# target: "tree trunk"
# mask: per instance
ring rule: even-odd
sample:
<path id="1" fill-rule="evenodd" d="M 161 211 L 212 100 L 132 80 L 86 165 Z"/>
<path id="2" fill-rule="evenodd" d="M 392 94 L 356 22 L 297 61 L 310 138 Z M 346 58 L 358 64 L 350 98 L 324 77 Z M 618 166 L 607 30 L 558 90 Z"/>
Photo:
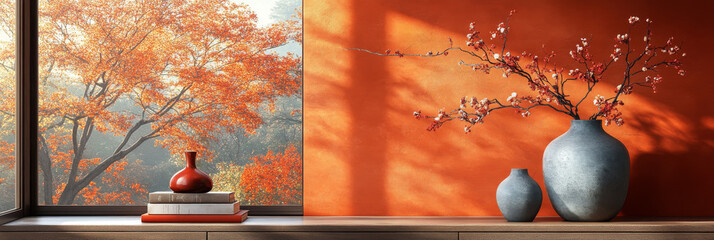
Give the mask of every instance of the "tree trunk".
<path id="1" fill-rule="evenodd" d="M 114 163 L 122 159 L 146 141 L 156 136 L 143 136 L 126 149 L 121 151 L 116 152 L 112 155 L 101 162 L 85 176 L 78 181 L 68 181 L 66 186 L 62 193 L 58 202 L 58 205 L 71 205 L 76 197 L 80 191 L 86 187 L 94 179 L 104 172 L 106 169 Z M 126 137 L 129 138 L 130 134 Z"/>
<path id="2" fill-rule="evenodd" d="M 45 139 L 41 134 L 39 134 L 40 142 L 38 157 L 38 165 L 43 175 L 43 199 L 45 205 L 52 205 L 53 203 L 52 199 L 53 193 L 53 182 L 52 165 L 51 160 Z"/>

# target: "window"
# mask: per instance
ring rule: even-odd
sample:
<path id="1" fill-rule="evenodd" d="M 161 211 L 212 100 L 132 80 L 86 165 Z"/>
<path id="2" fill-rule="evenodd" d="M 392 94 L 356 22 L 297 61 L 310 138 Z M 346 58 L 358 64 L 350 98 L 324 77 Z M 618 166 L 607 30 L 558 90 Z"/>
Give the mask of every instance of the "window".
<path id="1" fill-rule="evenodd" d="M 15 0 L 0 0 L 0 11 L 2 15 L 0 22 L 0 212 L 4 212 L 18 208 L 19 203 L 18 200 L 18 186 L 17 182 L 18 171 L 17 162 L 15 156 L 16 134 L 16 122 L 15 118 L 16 114 L 16 96 L 15 92 L 16 82 L 16 50 L 15 43 L 16 21 Z"/>
<path id="2" fill-rule="evenodd" d="M 38 4 L 38 81 L 36 186 L 35 197 L 38 209 L 50 211 L 61 206 L 144 206 L 151 191 L 167 190 L 170 177 L 185 165 L 181 152 L 190 149 L 199 151 L 199 168 L 213 176 L 214 190 L 235 191 L 244 206 L 286 206 L 302 208 L 302 37 L 301 0 L 250 0 L 177 1 L 85 0 L 63 1 L 40 0 Z"/>

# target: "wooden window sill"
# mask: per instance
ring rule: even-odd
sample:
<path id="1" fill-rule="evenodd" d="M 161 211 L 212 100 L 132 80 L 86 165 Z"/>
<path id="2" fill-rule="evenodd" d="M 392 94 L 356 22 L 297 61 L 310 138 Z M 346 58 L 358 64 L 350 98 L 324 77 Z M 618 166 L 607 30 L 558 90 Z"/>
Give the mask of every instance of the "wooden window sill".
<path id="1" fill-rule="evenodd" d="M 714 239 L 714 218 L 618 218 L 610 222 L 566 222 L 556 217 L 541 217 L 530 223 L 508 223 L 501 217 L 377 217 L 341 216 L 251 216 L 245 223 L 141 223 L 139 216 L 37 216 L 24 218 L 0 226 L 0 239 L 15 239 L 47 237 L 58 239 L 67 234 L 67 239 L 99 238 L 116 239 L 130 238 L 147 239 L 225 239 L 239 236 L 243 239 L 269 239 L 274 238 L 297 239 L 466 239 L 598 239 L 602 237 L 615 237 L 621 239 L 670 239 L 674 238 L 697 239 Z"/>

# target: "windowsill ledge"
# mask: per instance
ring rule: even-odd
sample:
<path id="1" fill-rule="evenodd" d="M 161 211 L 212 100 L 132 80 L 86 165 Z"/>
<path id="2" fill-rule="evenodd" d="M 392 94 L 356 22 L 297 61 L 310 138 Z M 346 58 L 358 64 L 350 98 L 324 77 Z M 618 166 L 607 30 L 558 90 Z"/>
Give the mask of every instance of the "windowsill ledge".
<path id="1" fill-rule="evenodd" d="M 610 222 L 566 222 L 557 217 L 540 217 L 531 223 L 508 223 L 501 217 L 370 217 L 348 216 L 252 216 L 243 223 L 142 223 L 139 216 L 34 216 L 20 219 L 0 226 L 0 232 L 193 232 L 333 232 L 498 232 L 550 232 L 637 233 L 714 233 L 714 218 L 617 218 Z"/>

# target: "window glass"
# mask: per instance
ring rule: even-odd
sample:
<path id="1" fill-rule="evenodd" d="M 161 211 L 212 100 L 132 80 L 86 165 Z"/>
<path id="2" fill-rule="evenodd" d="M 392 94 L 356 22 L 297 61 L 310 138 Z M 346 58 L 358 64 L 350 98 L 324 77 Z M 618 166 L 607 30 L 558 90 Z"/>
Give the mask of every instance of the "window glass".
<path id="1" fill-rule="evenodd" d="M 15 1 L 5 0 L 0 0 L 0 109 L 0 212 L 13 209 L 17 207 L 16 199 L 17 195 L 16 176 L 17 176 L 15 152 L 15 116 L 16 112 L 15 95 L 15 89 L 16 85 L 15 76 L 16 67 L 15 56 L 16 52 L 15 43 L 15 24 L 16 20 Z"/>
<path id="2" fill-rule="evenodd" d="M 184 150 L 198 150 L 198 168 L 212 176 L 215 191 L 235 191 L 242 205 L 302 205 L 302 17 L 300 0 L 186 0 L 39 0 L 39 16 L 38 205 L 144 205 L 151 191 L 167 191 L 170 177 L 185 166 Z"/>

